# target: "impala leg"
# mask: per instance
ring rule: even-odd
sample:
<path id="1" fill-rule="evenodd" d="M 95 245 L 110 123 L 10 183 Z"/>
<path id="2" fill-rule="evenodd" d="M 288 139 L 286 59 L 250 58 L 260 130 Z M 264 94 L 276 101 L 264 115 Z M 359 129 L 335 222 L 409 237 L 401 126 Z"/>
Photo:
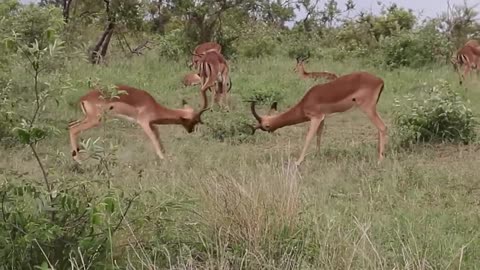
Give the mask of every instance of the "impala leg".
<path id="1" fill-rule="evenodd" d="M 464 66 L 464 71 L 462 75 L 461 74 L 460 83 L 461 85 L 462 83 L 465 79 L 470 70 L 470 66 L 469 63 L 465 63 Z"/>
<path id="2" fill-rule="evenodd" d="M 366 112 L 367 116 L 376 127 L 378 130 L 378 163 L 382 162 L 384 158 L 384 150 L 386 142 L 387 132 L 387 128 L 383 121 L 376 110 L 377 109 L 371 109 L 367 111 Z"/>
<path id="3" fill-rule="evenodd" d="M 227 77 L 224 77 L 222 83 L 222 93 L 221 91 L 223 103 L 227 109 L 228 108 L 229 108 L 227 97 L 228 85 Z"/>
<path id="4" fill-rule="evenodd" d="M 317 131 L 317 151 L 319 151 L 320 150 L 321 138 L 323 130 L 324 130 L 325 120 L 323 120 L 320 124 L 320 125 Z"/>
<path id="5" fill-rule="evenodd" d="M 309 129 L 307 133 L 305 143 L 299 158 L 298 159 L 295 163 L 295 165 L 299 166 L 303 161 L 305 157 L 308 146 L 319 128 L 325 117 L 323 114 L 321 117 L 317 118 L 311 118 L 310 123 Z"/>
<path id="6" fill-rule="evenodd" d="M 82 132 L 100 125 L 100 117 L 89 117 L 87 116 L 86 118 L 79 122 L 72 124 L 69 128 L 69 132 L 70 140 L 72 151 L 72 156 L 75 161 L 80 162 L 78 155 L 79 150 L 78 143 L 77 138 L 78 140 L 78 135 Z"/>
<path id="7" fill-rule="evenodd" d="M 140 125 L 146 134 L 149 138 L 154 147 L 155 150 L 157 154 L 160 159 L 164 159 L 163 151 L 163 146 L 160 140 L 160 138 L 157 130 L 149 123 L 140 123 Z"/>
<path id="8" fill-rule="evenodd" d="M 203 98 L 204 94 L 206 97 L 206 92 L 209 88 L 211 92 L 212 90 L 212 96 L 214 93 L 211 87 L 214 87 L 215 83 L 215 81 L 212 81 L 209 77 L 202 85 L 201 90 L 201 94 Z M 206 108 L 208 105 L 209 104 L 204 104 L 202 105 Z M 206 98 L 204 101 L 205 102 L 207 102 Z"/>

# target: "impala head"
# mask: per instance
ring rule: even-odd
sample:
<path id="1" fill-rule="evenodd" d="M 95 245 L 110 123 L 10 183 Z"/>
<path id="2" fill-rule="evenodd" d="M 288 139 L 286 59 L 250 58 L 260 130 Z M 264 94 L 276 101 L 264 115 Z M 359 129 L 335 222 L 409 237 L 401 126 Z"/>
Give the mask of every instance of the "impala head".
<path id="1" fill-rule="evenodd" d="M 272 122 L 273 116 L 271 115 L 272 113 L 277 111 L 277 102 L 272 103 L 271 107 L 267 115 L 265 116 L 259 116 L 255 109 L 255 101 L 251 101 L 251 111 L 253 115 L 258 122 L 255 126 L 252 126 L 252 134 L 254 134 L 257 129 L 262 129 L 260 130 L 266 131 L 270 133 L 274 132 L 276 129 L 276 127 L 272 126 Z"/>
<path id="2" fill-rule="evenodd" d="M 296 57 L 296 65 L 293 70 L 294 72 L 298 72 L 302 69 L 299 68 L 302 67 L 304 63 L 310 56 L 310 54 L 309 54 L 305 57 L 300 56 Z"/>
<path id="3" fill-rule="evenodd" d="M 184 114 L 185 115 L 180 118 L 181 119 L 181 123 L 188 133 L 193 133 L 194 129 L 197 124 L 203 124 L 202 119 L 201 121 L 201 116 L 204 112 L 208 110 L 208 108 L 204 108 L 201 110 L 197 112 L 190 106 L 189 106 L 185 100 L 182 100 L 182 102 Z"/>
<path id="4" fill-rule="evenodd" d="M 205 54 L 206 53 L 199 53 L 191 52 L 192 57 L 190 63 L 189 61 L 188 66 L 191 70 L 192 66 L 195 68 L 198 68 L 198 63 L 200 60 Z"/>

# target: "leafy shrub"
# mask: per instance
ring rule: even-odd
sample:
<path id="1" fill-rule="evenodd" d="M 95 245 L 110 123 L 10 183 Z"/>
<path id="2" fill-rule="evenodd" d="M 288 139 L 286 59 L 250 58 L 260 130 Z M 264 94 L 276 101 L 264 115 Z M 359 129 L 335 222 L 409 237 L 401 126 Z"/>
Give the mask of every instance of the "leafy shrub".
<path id="1" fill-rule="evenodd" d="M 253 120 L 243 114 L 236 112 L 229 112 L 227 113 L 219 111 L 217 112 L 212 112 L 205 115 L 205 119 L 204 121 L 207 128 L 202 130 L 202 136 L 208 138 L 223 142 L 226 142 L 231 144 L 235 144 L 247 142 L 250 140 L 252 131 L 251 126 L 250 126 Z"/>
<path id="2" fill-rule="evenodd" d="M 403 32 L 380 40 L 380 50 L 378 62 L 382 65 L 392 68 L 407 67 L 418 68 L 433 63 L 448 54 L 449 46 L 448 40 L 440 33 L 436 30 L 434 26 L 428 26 L 430 27 L 425 27 L 415 32 Z"/>
<path id="3" fill-rule="evenodd" d="M 248 58 L 256 58 L 273 54 L 276 46 L 276 42 L 275 40 L 278 35 L 275 30 L 263 25 L 247 28 L 242 39 L 237 42 L 238 50 L 241 55 Z"/>
<path id="4" fill-rule="evenodd" d="M 4 82 L 0 77 L 0 143 L 3 145 L 11 145 L 14 141 L 14 136 L 12 132 L 13 127 L 16 120 L 15 107 L 16 103 L 12 98 L 11 90 L 12 92 L 12 82 L 10 81 Z"/>
<path id="5" fill-rule="evenodd" d="M 36 185 L 27 183 L 5 183 L 0 186 L 0 194 L 2 198 L 2 209 L 0 215 L 0 258 L 5 269 L 31 269 L 48 261 L 54 265 L 56 269 L 67 269 L 75 262 L 85 261 L 93 266 L 105 265 L 105 255 L 109 248 L 109 241 L 123 219 L 124 210 L 121 206 L 122 193 L 109 192 L 100 196 L 92 195 L 91 190 L 87 192 L 87 186 L 92 187 L 93 183 L 75 183 L 72 187 L 59 188 L 53 194 Z"/>
<path id="6" fill-rule="evenodd" d="M 59 36 L 64 26 L 62 11 L 58 8 L 53 6 L 41 7 L 34 5 L 26 5 L 19 8 L 21 9 L 9 11 L 16 14 L 9 14 L 13 16 L 6 17 L 4 22 L 8 29 L 10 29 L 10 34 L 14 31 L 17 38 L 17 42 L 20 44 L 33 44 L 37 42 L 39 48 L 44 48 L 55 41 Z"/>
<path id="7" fill-rule="evenodd" d="M 288 57 L 293 58 L 300 57 L 312 56 L 312 57 L 316 56 L 316 47 L 318 47 L 317 42 L 317 37 L 313 35 L 309 35 L 303 32 L 294 32 L 292 33 L 284 34 L 284 38 L 286 42 L 281 43 L 286 43 L 287 53 Z"/>
<path id="8" fill-rule="evenodd" d="M 407 96 L 403 101 L 395 100 L 395 106 L 397 109 L 394 120 L 401 144 L 406 145 L 414 143 L 441 142 L 463 143 L 468 144 L 476 139 L 475 126 L 477 124 L 472 112 L 458 94 L 452 90 L 450 85 L 444 81 L 440 81 L 438 85 L 435 85 L 425 90 L 421 94 Z"/>
<path id="9" fill-rule="evenodd" d="M 262 88 L 258 88 L 251 91 L 246 91 L 242 93 L 243 99 L 243 101 L 247 102 L 254 101 L 258 104 L 269 105 L 276 101 L 279 102 L 283 100 L 284 98 L 284 93 L 277 87 L 264 87 Z"/>
<path id="10" fill-rule="evenodd" d="M 159 41 L 159 52 L 161 56 L 173 60 L 179 60 L 182 55 L 184 55 L 185 48 L 184 46 L 185 42 L 185 38 L 182 31 L 180 29 L 176 29 L 161 37 Z"/>

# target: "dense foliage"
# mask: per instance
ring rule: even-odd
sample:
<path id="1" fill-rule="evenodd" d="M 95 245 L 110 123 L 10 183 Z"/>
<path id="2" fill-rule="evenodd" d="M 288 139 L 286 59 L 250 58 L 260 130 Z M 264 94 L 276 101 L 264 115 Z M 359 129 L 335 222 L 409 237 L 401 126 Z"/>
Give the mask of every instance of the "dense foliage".
<path id="1" fill-rule="evenodd" d="M 399 132 L 398 137 L 403 144 L 439 142 L 452 142 L 468 144 L 474 142 L 476 138 L 476 132 L 475 130 L 477 123 L 471 110 L 468 105 L 458 93 L 454 91 L 449 83 L 441 80 L 437 85 L 426 87 L 414 95 L 410 95 L 401 100 L 397 100 L 395 105 L 397 109 L 395 121 Z"/>

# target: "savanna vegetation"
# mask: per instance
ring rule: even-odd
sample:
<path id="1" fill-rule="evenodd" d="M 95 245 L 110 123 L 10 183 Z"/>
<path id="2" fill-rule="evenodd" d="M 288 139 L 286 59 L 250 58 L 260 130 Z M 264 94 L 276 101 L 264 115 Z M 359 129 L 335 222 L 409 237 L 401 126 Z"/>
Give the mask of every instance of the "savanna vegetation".
<path id="1" fill-rule="evenodd" d="M 15 0 L 0 1 L 0 269 L 479 269 L 480 247 L 479 229 L 480 198 L 478 122 L 480 95 L 475 75 L 461 86 L 449 60 L 453 52 L 467 40 L 476 38 L 480 30 L 473 7 L 455 5 L 439 17 L 424 19 L 412 11 L 395 5 L 385 5 L 379 15 L 357 10 L 353 0 L 342 6 L 335 1 L 205 0 L 45 0 L 25 6 Z M 171 108 L 181 108 L 183 98 L 194 107 L 200 106 L 198 86 L 184 88 L 181 83 L 192 49 L 201 42 L 217 40 L 230 66 L 233 85 L 229 112 L 217 107 L 203 114 L 203 123 L 190 135 L 182 127 L 169 125 L 158 127 L 167 152 L 166 160 L 159 160 L 142 130 L 132 123 L 105 117 L 101 127 L 82 134 L 82 165 L 71 160 L 67 123 L 82 116 L 77 100 L 95 85 L 107 90 L 117 83 L 148 90 L 161 104 Z M 389 136 L 385 161 L 377 165 L 375 128 L 363 114 L 355 110 L 329 117 L 320 149 L 310 146 L 306 160 L 299 168 L 293 164 L 300 151 L 308 124 L 286 127 L 271 133 L 258 132 L 252 136 L 249 125 L 255 123 L 247 102 L 256 99 L 258 110 L 265 113 L 274 100 L 281 111 L 295 104 L 316 81 L 302 79 L 293 71 L 296 57 L 311 55 L 305 66 L 308 71 L 329 71 L 342 75 L 361 70 L 371 72 L 386 81 L 377 109 L 387 124 Z M 299 9 L 307 11 L 290 27 L 285 27 Z"/>

